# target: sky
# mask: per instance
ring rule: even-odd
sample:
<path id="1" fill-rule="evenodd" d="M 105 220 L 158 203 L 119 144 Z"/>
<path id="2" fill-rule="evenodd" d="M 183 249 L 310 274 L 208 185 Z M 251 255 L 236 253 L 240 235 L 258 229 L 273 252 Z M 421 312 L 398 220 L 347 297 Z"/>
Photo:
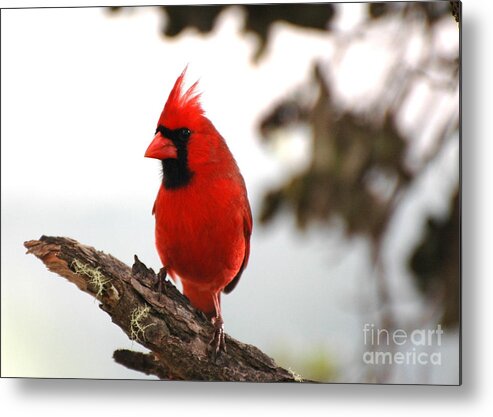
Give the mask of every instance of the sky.
<path id="1" fill-rule="evenodd" d="M 159 34 L 160 19 L 151 8 L 111 15 L 100 9 L 11 10 L 2 12 L 2 192 L 2 373 L 21 376 L 139 378 L 143 376 L 113 363 L 112 352 L 118 348 L 140 349 L 138 345 L 129 341 L 89 297 L 46 270 L 38 260 L 24 254 L 23 242 L 47 234 L 73 237 L 130 263 L 135 252 L 146 264 L 159 269 L 159 261 L 154 248 L 152 206 L 159 184 L 159 162 L 143 158 L 170 88 L 187 63 L 190 84 L 199 78 L 203 107 L 234 153 L 246 182 L 255 215 L 263 191 L 306 164 L 306 142 L 297 137 L 298 152 L 269 153 L 261 144 L 256 129 L 263 111 L 297 85 L 303 73 L 307 78 L 314 59 L 324 59 L 334 46 L 326 36 L 309 31 L 294 31 L 282 24 L 276 27 L 267 56 L 255 67 L 250 60 L 256 45 L 255 37 L 241 35 L 241 10 L 232 8 L 222 15 L 213 33 L 202 38 L 191 31 L 165 42 Z M 267 229 L 254 228 L 251 263 L 236 291 L 223 298 L 226 331 L 240 340 L 257 345 L 272 355 L 285 347 L 301 353 L 320 345 L 339 363 L 350 368 L 361 347 L 353 340 L 361 338 L 362 317 L 349 308 L 357 296 L 353 288 L 365 291 L 365 243 L 360 241 L 340 242 L 340 231 L 334 230 L 329 235 L 312 230 L 300 237 L 289 219 L 283 216 Z M 433 382 L 457 381 L 456 335 L 450 335 L 451 344 L 445 351 L 450 365 L 431 377 Z M 442 211 L 445 199 L 425 192 L 421 200 L 407 208 L 410 214 L 424 209 Z M 458 148 L 451 146 L 436 169 L 456 176 Z M 342 29 L 358 22 L 357 4 L 339 23 Z M 430 176 L 423 187 L 434 190 L 441 180 Z M 350 383 L 358 379 L 357 367 L 344 376 Z M 418 235 L 411 222 L 407 233 Z M 297 59 L 284 52 L 296 49 Z"/>

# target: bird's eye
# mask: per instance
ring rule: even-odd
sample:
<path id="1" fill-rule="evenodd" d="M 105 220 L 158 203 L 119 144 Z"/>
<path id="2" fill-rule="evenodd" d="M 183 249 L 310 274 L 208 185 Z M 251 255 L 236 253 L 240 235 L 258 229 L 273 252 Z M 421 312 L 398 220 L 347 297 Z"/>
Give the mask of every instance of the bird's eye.
<path id="1" fill-rule="evenodd" d="M 178 134 L 180 139 L 184 140 L 188 140 L 191 134 L 191 131 L 187 128 L 182 128 L 178 130 Z"/>

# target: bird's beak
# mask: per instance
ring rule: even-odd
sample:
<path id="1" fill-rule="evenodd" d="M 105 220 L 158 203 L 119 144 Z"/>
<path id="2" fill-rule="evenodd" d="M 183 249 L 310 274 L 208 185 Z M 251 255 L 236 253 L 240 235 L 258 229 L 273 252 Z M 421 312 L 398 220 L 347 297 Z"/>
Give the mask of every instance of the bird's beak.
<path id="1" fill-rule="evenodd" d="M 160 132 L 158 132 L 153 139 L 151 143 L 147 149 L 144 156 L 149 158 L 153 158 L 162 160 L 167 159 L 177 159 L 177 151 L 176 147 L 170 139 L 164 138 Z"/>

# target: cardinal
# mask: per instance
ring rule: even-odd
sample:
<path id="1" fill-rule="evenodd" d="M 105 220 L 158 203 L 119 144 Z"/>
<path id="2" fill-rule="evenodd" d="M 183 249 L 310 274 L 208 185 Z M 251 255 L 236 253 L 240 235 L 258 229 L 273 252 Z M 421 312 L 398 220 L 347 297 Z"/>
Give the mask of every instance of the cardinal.
<path id="1" fill-rule="evenodd" d="M 184 294 L 195 308 L 205 313 L 212 321 L 214 332 L 209 345 L 214 358 L 221 352 L 226 350 L 223 319 L 221 312 L 221 293 L 229 293 L 235 288 L 248 262 L 250 250 L 250 238 L 252 230 L 252 217 L 245 183 L 236 162 L 225 141 L 205 114 L 200 102 L 200 95 L 197 91 L 198 81 L 185 91 L 184 86 L 185 68 L 174 84 L 157 124 L 155 135 L 145 153 L 145 157 L 159 159 L 162 166 L 162 179 L 152 212 L 155 216 L 155 240 L 158 254 L 165 270 L 175 280 L 180 279 Z"/>

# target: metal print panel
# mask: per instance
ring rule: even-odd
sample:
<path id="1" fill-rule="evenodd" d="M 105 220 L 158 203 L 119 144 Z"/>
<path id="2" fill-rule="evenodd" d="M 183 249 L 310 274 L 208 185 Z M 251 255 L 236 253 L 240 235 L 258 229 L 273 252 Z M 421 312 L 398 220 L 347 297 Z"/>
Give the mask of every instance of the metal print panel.
<path id="1" fill-rule="evenodd" d="M 141 379 L 313 383 L 460 384 L 460 2 L 422 2 L 156 6 L 143 7 L 2 9 L 2 377 Z"/>

